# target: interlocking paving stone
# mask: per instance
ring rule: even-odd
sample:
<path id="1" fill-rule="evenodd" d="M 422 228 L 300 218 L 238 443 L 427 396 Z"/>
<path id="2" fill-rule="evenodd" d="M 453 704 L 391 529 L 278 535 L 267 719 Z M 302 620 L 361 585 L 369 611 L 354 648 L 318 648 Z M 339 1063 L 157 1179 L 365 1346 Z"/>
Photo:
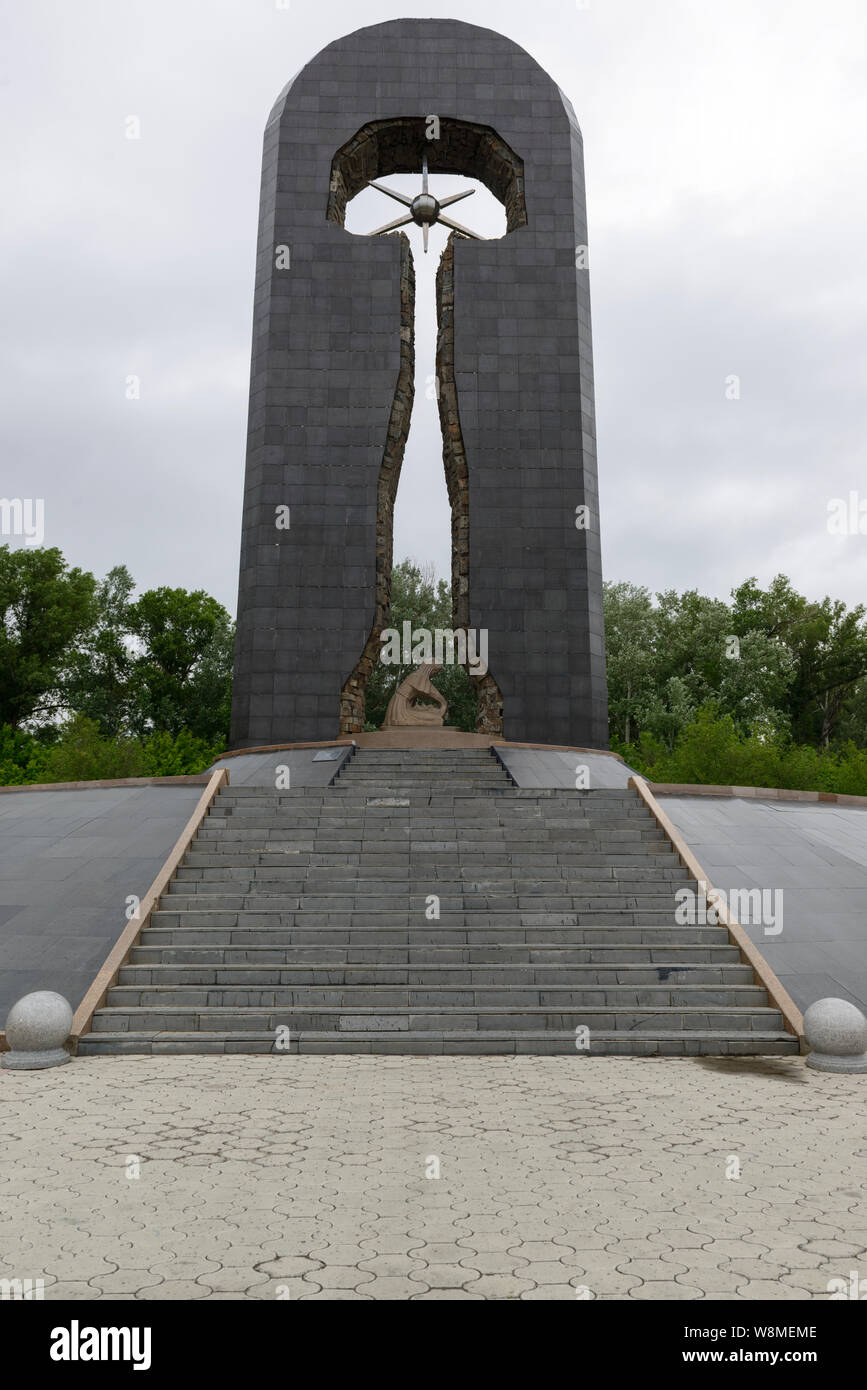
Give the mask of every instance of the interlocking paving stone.
<path id="1" fill-rule="evenodd" d="M 724 1060 L 601 1058 L 579 1068 L 560 1058 L 200 1057 L 80 1058 L 59 1071 L 0 1074 L 0 1208 L 4 1213 L 1 1277 L 45 1279 L 45 1299 L 594 1299 L 766 1300 L 828 1298 L 828 1280 L 867 1272 L 867 1135 L 862 1078 L 810 1073 L 801 1057 Z M 724 1176 L 732 1154 L 741 1160 L 740 1179 Z M 129 1157 L 138 1157 L 140 1178 L 126 1177 Z M 425 1177 L 436 1157 L 441 1177 Z"/>

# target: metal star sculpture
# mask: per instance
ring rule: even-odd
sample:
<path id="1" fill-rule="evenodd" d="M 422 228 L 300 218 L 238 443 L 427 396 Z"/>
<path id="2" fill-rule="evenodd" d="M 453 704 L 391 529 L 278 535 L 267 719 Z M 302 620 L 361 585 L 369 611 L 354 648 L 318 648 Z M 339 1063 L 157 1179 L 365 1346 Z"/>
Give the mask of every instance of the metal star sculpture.
<path id="1" fill-rule="evenodd" d="M 369 185 L 407 207 L 409 213 L 373 231 L 370 235 L 377 235 L 389 232 L 413 221 L 422 228 L 424 250 L 427 254 L 429 227 L 438 222 L 472 239 L 484 239 L 469 229 L 442 214 L 442 209 L 475 193 L 473 188 L 449 196 L 439 201 L 428 192 L 428 162 L 426 152 L 423 157 L 422 190 L 415 198 L 411 198 L 373 181 Z"/>

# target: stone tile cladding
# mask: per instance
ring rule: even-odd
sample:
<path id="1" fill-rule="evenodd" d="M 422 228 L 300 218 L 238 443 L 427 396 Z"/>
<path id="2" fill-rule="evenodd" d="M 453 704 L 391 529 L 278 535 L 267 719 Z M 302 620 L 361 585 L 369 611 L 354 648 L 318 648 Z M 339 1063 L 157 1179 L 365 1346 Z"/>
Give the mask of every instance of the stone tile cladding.
<path id="1" fill-rule="evenodd" d="M 512 229 L 499 241 L 454 240 L 454 391 L 466 464 L 466 606 L 469 625 L 489 631 L 492 699 L 481 699 L 481 720 L 496 720 L 502 698 L 503 733 L 511 740 L 607 747 L 607 714 L 588 271 L 576 266 L 576 249 L 587 244 L 581 132 L 568 101 L 537 63 L 509 39 L 473 25 L 436 20 L 398 20 L 360 30 L 328 46 L 290 82 L 274 106 L 264 140 L 232 733 L 233 746 L 330 738 L 360 720 L 364 656 L 382 615 L 390 514 L 400 463 L 406 390 L 406 244 L 402 236 L 360 237 L 346 232 L 340 221 L 348 189 L 334 180 L 336 154 L 357 138 L 355 177 L 398 173 L 414 125 L 430 113 L 461 127 L 440 154 L 462 164 L 437 164 L 437 141 L 428 142 L 431 172 L 459 172 L 485 179 L 505 201 Z M 276 529 L 276 507 L 291 506 L 291 528 Z M 576 507 L 589 507 L 590 528 L 575 528 Z M 370 141 L 369 129 L 380 121 L 397 131 Z M 289 269 L 277 269 L 276 247 L 289 247 Z"/>

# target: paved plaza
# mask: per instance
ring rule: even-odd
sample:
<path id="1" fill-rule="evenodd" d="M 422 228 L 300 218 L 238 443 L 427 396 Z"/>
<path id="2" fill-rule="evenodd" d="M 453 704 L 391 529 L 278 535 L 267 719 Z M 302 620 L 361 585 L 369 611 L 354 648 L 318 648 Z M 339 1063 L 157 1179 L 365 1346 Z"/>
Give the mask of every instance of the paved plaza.
<path id="1" fill-rule="evenodd" d="M 312 1056 L 253 1057 L 83 1057 L 50 1072 L 0 1073 L 0 1279 L 43 1279 L 45 1299 L 630 1299 L 825 1300 L 831 1279 L 867 1278 L 867 1117 L 862 1076 L 816 1075 L 800 1057 L 683 1059 Z"/>

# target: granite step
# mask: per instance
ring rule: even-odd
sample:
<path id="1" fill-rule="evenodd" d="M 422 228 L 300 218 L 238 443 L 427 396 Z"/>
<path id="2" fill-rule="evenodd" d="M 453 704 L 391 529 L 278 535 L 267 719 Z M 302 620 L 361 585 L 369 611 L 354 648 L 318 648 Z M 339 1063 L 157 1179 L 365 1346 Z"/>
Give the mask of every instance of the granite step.
<path id="1" fill-rule="evenodd" d="M 79 1048 L 84 1055 L 117 1052 L 368 1052 L 442 1055 L 525 1052 L 546 1055 L 736 1055 L 797 1052 L 797 1043 L 722 926 L 677 924 L 675 892 L 691 881 L 666 837 L 633 789 L 581 791 L 518 788 L 491 750 L 419 752 L 361 749 L 344 761 L 327 787 L 278 789 L 234 786 L 223 789 Z M 428 918 L 434 896 L 439 916 Z"/>
<path id="2" fill-rule="evenodd" d="M 662 945 L 639 947 L 633 944 L 607 947 L 598 944 L 581 946 L 532 943 L 467 945 L 354 945 L 336 942 L 312 945 L 254 946 L 236 943 L 217 946 L 164 944 L 149 941 L 132 949 L 129 965 L 121 968 L 120 983 L 127 982 L 126 972 L 138 966 L 164 965 L 231 968 L 248 965 L 266 970 L 270 965 L 302 970 L 325 965 L 329 968 L 381 967 L 458 966 L 497 969 L 522 963 L 530 967 L 582 968 L 601 973 L 615 970 L 619 977 L 629 970 L 668 972 L 709 969 L 744 972 L 736 978 L 752 978 L 748 966 L 741 964 L 736 946 Z"/>
<path id="3" fill-rule="evenodd" d="M 445 1005 L 422 1007 L 285 1004 L 256 1006 L 169 1005 L 163 1002 L 153 1006 L 105 1006 L 94 1015 L 94 1031 L 235 1031 L 247 1028 L 253 1031 L 277 1033 L 278 1029 L 344 1032 L 370 1028 L 379 1031 L 475 1030 L 532 1028 L 574 1033 L 577 1028 L 614 1030 L 626 1033 L 644 1028 L 718 1030 L 748 1034 L 752 1031 L 783 1032 L 782 1016 L 777 1009 L 755 1005 L 720 1007 L 708 1005 L 645 1006 L 631 1005 L 532 1006 L 528 1004 L 475 1006 Z"/>
<path id="4" fill-rule="evenodd" d="M 310 944 L 344 938 L 347 944 L 372 944 L 373 937 L 385 944 L 400 942 L 422 945 L 485 944 L 541 941 L 567 945 L 617 944 L 622 945 L 713 945 L 729 943 L 725 930 L 718 926 L 649 926 L 645 924 L 610 926 L 574 923 L 574 914 L 539 914 L 541 921 L 533 922 L 532 914 L 508 913 L 452 914 L 432 923 L 419 913 L 372 913 L 312 914 L 301 911 L 259 913 L 237 912 L 174 913 L 161 909 L 151 915 L 151 925 L 141 933 L 143 942 L 147 932 L 168 931 L 183 940 L 201 939 L 203 933 L 216 943 L 231 938 L 252 944 L 257 936 L 262 938 L 261 944 L 275 944 L 280 937 L 289 945 L 306 941 Z M 560 916 L 569 920 L 560 925 L 555 924 Z M 546 918 L 555 918 L 553 926 Z"/>
<path id="5" fill-rule="evenodd" d="M 374 1015 L 387 1008 L 414 1011 L 457 1009 L 479 1012 L 504 1008 L 511 1011 L 568 1010 L 596 1007 L 613 1011 L 694 1008 L 713 1009 L 762 1008 L 765 992 L 757 985 L 673 984 L 641 984 L 623 985 L 519 984 L 512 981 L 492 985 L 424 984 L 390 984 L 376 979 L 361 983 L 314 984 L 307 982 L 199 985 L 158 982 L 152 986 L 136 984 L 113 986 L 106 1000 L 106 1009 L 122 1010 L 182 1008 L 188 1011 L 217 1008 L 227 1012 L 243 1008 L 273 1009 L 285 1007 L 315 1011 L 326 1008 L 370 1011 Z"/>
<path id="6" fill-rule="evenodd" d="M 267 964 L 260 961 L 217 965 L 180 963 L 132 964 L 120 968 L 118 986 L 149 988 L 159 985 L 201 987 L 253 987 L 290 986 L 384 985 L 425 987 L 432 985 L 458 989 L 507 986 L 584 987 L 685 985 L 696 986 L 753 986 L 751 968 L 744 964 L 719 965 L 678 962 L 663 965 L 621 964 L 569 964 L 559 960 L 551 962 L 467 963 L 431 962 L 408 964 L 328 961 L 320 963 Z"/>
<path id="7" fill-rule="evenodd" d="M 108 1032 L 91 1033 L 81 1040 L 78 1051 L 83 1055 L 153 1055 L 250 1054 L 283 1056 L 339 1053 L 386 1055 L 540 1055 L 590 1059 L 601 1056 L 700 1056 L 797 1055 L 798 1040 L 783 1031 L 690 1030 L 651 1028 L 642 1030 L 640 1036 L 596 1028 L 583 1048 L 577 1049 L 575 1032 L 524 1030 L 475 1030 L 378 1032 L 369 1030 L 336 1034 L 307 1030 L 282 1036 L 278 1044 L 273 1032 L 221 1031 L 176 1032 L 170 1031 Z"/>

